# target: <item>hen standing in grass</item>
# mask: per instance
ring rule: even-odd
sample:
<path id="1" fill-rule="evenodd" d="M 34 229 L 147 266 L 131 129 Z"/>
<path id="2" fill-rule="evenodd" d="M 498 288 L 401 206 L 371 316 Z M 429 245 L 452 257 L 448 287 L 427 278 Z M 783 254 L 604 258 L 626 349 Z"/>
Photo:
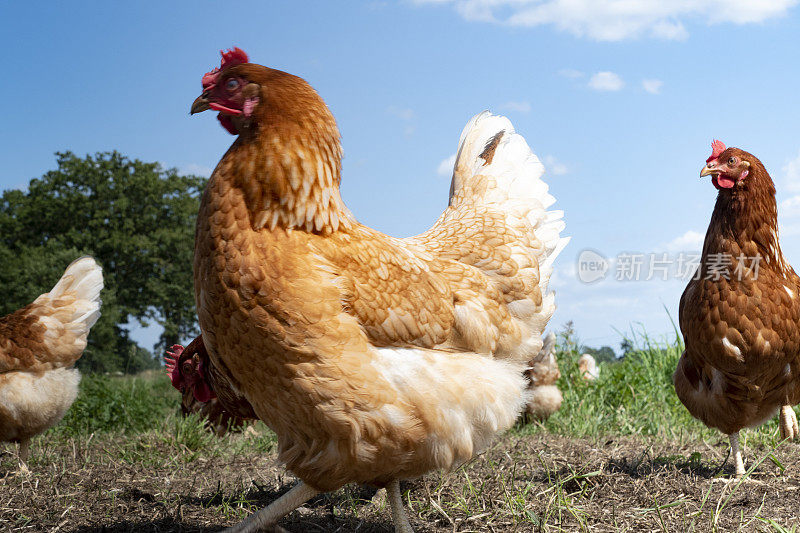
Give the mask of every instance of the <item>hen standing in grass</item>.
<path id="1" fill-rule="evenodd" d="M 103 286 L 102 271 L 92 257 L 83 257 L 70 264 L 51 292 L 40 295 L 33 303 L 0 319 L 0 441 L 19 442 L 20 470 L 25 471 L 30 439 L 51 427 L 60 421 L 77 396 L 81 373 L 72 367 L 86 347 L 89 330 L 100 316 L 100 292 Z"/>
<path id="2" fill-rule="evenodd" d="M 583 353 L 578 362 L 578 368 L 580 377 L 585 381 L 594 381 L 598 379 L 600 370 L 594 357 L 591 354 Z"/>
<path id="3" fill-rule="evenodd" d="M 215 109 L 224 128 L 238 137 L 214 170 L 202 199 L 197 224 L 194 266 L 196 301 L 203 338 L 211 363 L 277 435 L 279 457 L 302 482 L 272 504 L 243 522 L 235 531 L 252 531 L 268 527 L 320 491 L 333 491 L 350 482 L 386 486 L 397 532 L 411 532 L 397 481 L 462 464 L 514 422 L 527 401 L 525 367 L 542 346 L 541 335 L 555 308 L 553 294 L 546 291 L 553 259 L 563 246 L 561 212 L 545 211 L 554 201 L 540 177 L 544 168 L 506 118 L 483 113 L 473 118 L 463 131 L 453 175 L 449 206 L 429 232 L 407 239 L 392 238 L 358 223 L 343 203 L 339 190 L 342 151 L 337 126 L 326 104 L 304 80 L 290 74 L 251 63 L 239 48 L 223 54 L 222 67 L 203 76 L 203 94 L 192 104 L 191 113 Z"/>
<path id="4" fill-rule="evenodd" d="M 797 438 L 799 425 L 792 407 L 800 401 L 800 280 L 782 254 L 778 239 L 777 213 L 774 184 L 760 160 L 739 148 L 727 148 L 718 140 L 712 144 L 713 151 L 700 175 L 711 175 L 718 196 L 705 239 L 699 271 L 684 291 L 680 303 L 680 324 L 686 347 L 673 377 L 677 395 L 693 416 L 729 435 L 737 477 L 745 473 L 739 442 L 739 430 L 761 424 L 780 410 L 780 433 L 782 438 Z"/>

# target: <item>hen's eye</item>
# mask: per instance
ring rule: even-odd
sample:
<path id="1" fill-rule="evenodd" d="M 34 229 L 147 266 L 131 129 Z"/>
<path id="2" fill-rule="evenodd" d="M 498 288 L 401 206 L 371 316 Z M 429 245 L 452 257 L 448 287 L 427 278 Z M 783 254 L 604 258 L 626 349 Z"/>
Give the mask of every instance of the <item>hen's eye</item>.
<path id="1" fill-rule="evenodd" d="M 728 164 L 731 165 L 735 164 L 736 160 L 736 158 L 735 157 L 731 157 L 728 161 Z"/>
<path id="2" fill-rule="evenodd" d="M 233 78 L 229 78 L 231 79 L 228 79 L 225 85 L 225 86 L 227 90 L 232 91 L 236 89 L 239 85 L 239 81 Z"/>

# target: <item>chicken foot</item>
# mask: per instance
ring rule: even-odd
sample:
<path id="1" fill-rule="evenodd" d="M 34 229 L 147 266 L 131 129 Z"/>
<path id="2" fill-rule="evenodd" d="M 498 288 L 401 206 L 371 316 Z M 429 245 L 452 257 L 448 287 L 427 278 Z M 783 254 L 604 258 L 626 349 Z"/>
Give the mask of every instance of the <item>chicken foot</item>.
<path id="1" fill-rule="evenodd" d="M 253 533 L 259 531 L 266 531 L 270 528 L 276 526 L 276 522 L 320 492 L 301 481 L 288 492 L 263 509 L 259 510 L 238 524 L 226 530 L 227 533 Z M 399 481 L 394 480 L 386 488 L 396 533 L 414 533 L 406 515 L 403 505 L 402 496 L 399 485 Z"/>
<path id="2" fill-rule="evenodd" d="M 403 505 L 402 496 L 398 480 L 394 480 L 388 484 L 386 488 L 391 510 L 392 517 L 395 528 L 395 533 L 413 533 L 413 530 L 409 522 Z"/>
<path id="3" fill-rule="evenodd" d="M 268 528 L 274 528 L 279 520 L 319 493 L 320 492 L 301 481 L 288 492 L 276 500 L 266 507 L 254 513 L 238 524 L 226 530 L 227 533 L 253 533 L 259 531 L 268 531 Z"/>
<path id="4" fill-rule="evenodd" d="M 798 421 L 795 413 L 791 405 L 785 405 L 781 407 L 779 418 L 780 420 L 780 439 L 788 439 L 792 440 L 800 437 L 800 431 L 798 428 Z"/>

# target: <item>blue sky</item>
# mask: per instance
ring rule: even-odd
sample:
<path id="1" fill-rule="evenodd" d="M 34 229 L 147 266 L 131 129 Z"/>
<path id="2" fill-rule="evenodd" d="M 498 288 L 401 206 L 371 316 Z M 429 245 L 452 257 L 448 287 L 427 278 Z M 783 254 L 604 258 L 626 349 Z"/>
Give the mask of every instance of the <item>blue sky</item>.
<path id="1" fill-rule="evenodd" d="M 53 152 L 68 149 L 80 154 L 116 149 L 127 155 L 197 173 L 209 173 L 232 140 L 212 116 L 188 117 L 189 105 L 199 93 L 201 75 L 219 63 L 218 49 L 240 45 L 254 61 L 303 76 L 321 93 L 339 122 L 344 144 L 343 197 L 360 221 L 395 236 L 413 235 L 429 227 L 446 204 L 449 176 L 440 167 L 454 153 L 463 123 L 483 108 L 507 115 L 545 164 L 557 208 L 564 210 L 571 243 L 559 259 L 553 282 L 559 306 L 552 327 L 574 319 L 579 336 L 591 345 L 619 345 L 618 331 L 640 322 L 655 335 L 672 330 L 664 305 L 675 315 L 684 280 L 616 281 L 613 264 L 607 280 L 588 285 L 576 279 L 576 257 L 588 247 L 611 259 L 624 252 L 675 254 L 699 249 L 717 193 L 707 179 L 698 179 L 713 137 L 752 152 L 764 162 L 777 184 L 783 253 L 800 266 L 800 106 L 800 11 L 797 0 L 684 0 L 666 3 L 655 0 L 409 0 L 392 2 L 63 2 L 42 6 L 0 3 L 0 38 L 5 76 L 0 91 L 4 117 L 0 138 L 0 189 L 20 187 L 54 166 Z M 151 346 L 153 330 L 143 330 L 136 336 Z"/>

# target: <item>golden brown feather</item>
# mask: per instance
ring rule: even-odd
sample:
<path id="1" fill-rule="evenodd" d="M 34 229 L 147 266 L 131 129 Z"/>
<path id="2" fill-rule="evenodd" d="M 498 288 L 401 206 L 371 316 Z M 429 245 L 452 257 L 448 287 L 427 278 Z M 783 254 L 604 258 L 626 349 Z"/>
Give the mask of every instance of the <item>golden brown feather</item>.
<path id="1" fill-rule="evenodd" d="M 540 179 L 541 165 L 506 119 L 482 113 L 466 129 L 454 174 L 450 205 L 430 231 L 409 239 L 395 239 L 359 224 L 343 204 L 339 190 L 341 149 L 335 121 L 323 101 L 301 78 L 250 63 L 222 68 L 192 109 L 203 109 L 220 100 L 234 106 L 245 100 L 258 104 L 222 118 L 240 135 L 216 167 L 203 196 L 197 226 L 194 268 L 198 316 L 211 363 L 235 391 L 245 396 L 258 416 L 277 433 L 280 457 L 291 471 L 316 490 L 332 490 L 352 481 L 396 488 L 396 480 L 415 477 L 436 468 L 450 468 L 467 460 L 497 432 L 510 426 L 526 401 L 524 368 L 541 347 L 541 333 L 554 308 L 551 293 L 544 294 L 552 260 L 564 242 L 557 237 L 563 225 L 554 212 L 544 213 L 552 199 Z M 514 175 L 499 173 L 491 163 L 513 157 Z M 233 87 L 232 94 L 222 93 L 220 87 Z"/>

